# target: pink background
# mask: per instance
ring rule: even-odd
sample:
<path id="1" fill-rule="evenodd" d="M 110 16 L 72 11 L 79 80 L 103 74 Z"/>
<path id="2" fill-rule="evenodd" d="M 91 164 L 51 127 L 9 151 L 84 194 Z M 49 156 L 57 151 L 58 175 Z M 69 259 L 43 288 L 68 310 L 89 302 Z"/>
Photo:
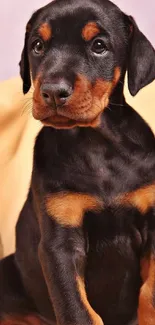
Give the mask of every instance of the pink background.
<path id="1" fill-rule="evenodd" d="M 22 49 L 23 43 L 23 37 L 26 23 L 33 11 L 46 4 L 50 1 L 47 0 L 1 0 L 0 3 L 0 63 L 0 80 L 2 80 L 18 75 L 18 63 L 20 59 L 20 54 Z M 139 26 L 155 47 L 155 0 L 113 0 L 119 7 L 127 13 L 133 15 L 137 21 Z"/>

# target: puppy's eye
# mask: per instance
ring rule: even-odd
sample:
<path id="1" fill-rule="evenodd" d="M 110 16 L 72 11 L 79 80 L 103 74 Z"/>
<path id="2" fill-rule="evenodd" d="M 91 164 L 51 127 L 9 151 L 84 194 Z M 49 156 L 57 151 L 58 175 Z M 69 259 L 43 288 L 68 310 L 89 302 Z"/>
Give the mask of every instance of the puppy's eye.
<path id="1" fill-rule="evenodd" d="M 103 40 L 101 39 L 96 39 L 93 43 L 91 49 L 94 53 L 98 54 L 102 54 L 106 52 L 107 50 L 107 48 Z"/>
<path id="2" fill-rule="evenodd" d="M 32 46 L 34 54 L 40 56 L 38 55 L 42 55 L 44 52 L 44 43 L 40 40 L 36 40 L 33 44 L 33 46 Z"/>

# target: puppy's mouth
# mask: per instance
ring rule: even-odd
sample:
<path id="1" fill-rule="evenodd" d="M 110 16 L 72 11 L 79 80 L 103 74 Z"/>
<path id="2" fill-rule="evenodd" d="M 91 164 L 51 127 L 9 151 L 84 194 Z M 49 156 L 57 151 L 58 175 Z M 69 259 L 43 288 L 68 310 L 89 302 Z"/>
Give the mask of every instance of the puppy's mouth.
<path id="1" fill-rule="evenodd" d="M 112 81 L 107 81 L 100 79 L 96 81 L 93 85 L 82 75 L 78 75 L 74 86 L 74 90 L 71 96 L 67 100 L 64 104 L 60 104 L 55 102 L 53 97 L 52 105 L 47 105 L 43 99 L 41 95 L 40 88 L 41 83 L 40 78 L 36 78 L 34 85 L 33 104 L 33 108 L 32 112 L 35 119 L 40 120 L 44 125 L 49 126 L 60 129 L 71 128 L 78 126 L 85 127 L 91 126 L 92 127 L 96 127 L 100 125 L 100 120 L 101 114 L 108 105 L 110 96 L 118 81 L 120 77 L 120 69 L 115 67 L 114 77 Z"/>

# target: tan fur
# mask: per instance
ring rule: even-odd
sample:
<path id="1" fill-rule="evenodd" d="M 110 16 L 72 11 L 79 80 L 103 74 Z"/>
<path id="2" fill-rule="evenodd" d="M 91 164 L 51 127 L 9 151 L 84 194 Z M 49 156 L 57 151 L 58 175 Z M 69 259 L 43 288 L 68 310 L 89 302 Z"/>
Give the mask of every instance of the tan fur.
<path id="1" fill-rule="evenodd" d="M 120 201 L 122 204 L 126 205 L 130 205 L 135 207 L 143 214 L 144 214 L 154 205 L 155 201 L 155 185 L 153 184 L 144 187 L 132 192 L 128 193 L 125 194 Z"/>
<path id="2" fill-rule="evenodd" d="M 81 299 L 83 303 L 83 304 L 88 312 L 89 315 L 92 320 L 92 324 L 95 325 L 103 325 L 102 319 L 100 317 L 93 309 L 89 303 L 87 297 L 85 288 L 84 281 L 80 276 L 77 276 L 77 282 L 78 290 L 80 294 Z"/>
<path id="3" fill-rule="evenodd" d="M 84 40 L 89 41 L 95 37 L 96 35 L 100 33 L 100 29 L 99 28 L 95 22 L 91 22 L 87 23 L 82 30 L 82 36 Z"/>
<path id="4" fill-rule="evenodd" d="M 146 282 L 147 278 L 148 280 L 149 273 L 150 263 L 149 258 L 146 257 L 142 259 L 141 262 L 141 276 L 143 283 Z"/>
<path id="5" fill-rule="evenodd" d="M 51 116 L 51 111 L 50 107 L 46 106 L 44 102 L 40 92 L 40 75 L 37 75 L 36 78 L 33 83 L 34 85 L 33 100 L 33 104 L 32 113 L 34 118 L 38 120 L 43 120 L 46 114 L 46 118 L 47 117 Z"/>
<path id="6" fill-rule="evenodd" d="M 5 318 L 5 319 L 0 321 L 0 325 L 45 325 L 45 323 L 38 318 L 34 316 L 28 315 L 26 316 L 16 315 L 14 316 Z"/>
<path id="7" fill-rule="evenodd" d="M 40 35 L 44 41 L 48 41 L 52 36 L 52 30 L 49 24 L 48 23 L 44 23 L 39 27 L 39 31 L 38 31 Z"/>
<path id="8" fill-rule="evenodd" d="M 69 193 L 60 193 L 52 194 L 47 197 L 45 201 L 46 212 L 60 224 L 64 226 L 77 227 L 82 225 L 84 213 L 87 211 L 97 211 L 101 209 L 102 205 L 100 201 L 96 198 L 92 196 L 85 194 L 75 193 L 71 193 L 67 192 Z"/>
<path id="9" fill-rule="evenodd" d="M 153 305 L 154 294 L 155 286 L 155 258 L 152 256 L 150 259 L 148 271 L 148 275 L 144 273 L 147 271 L 142 269 L 140 274 L 144 274 L 144 279 L 146 276 L 146 280 L 144 283 L 140 291 L 139 303 L 138 314 L 138 324 L 141 325 L 154 325 L 155 323 L 155 309 Z M 142 268 L 143 267 L 146 269 L 146 262 L 145 260 L 145 264 L 143 260 Z"/>

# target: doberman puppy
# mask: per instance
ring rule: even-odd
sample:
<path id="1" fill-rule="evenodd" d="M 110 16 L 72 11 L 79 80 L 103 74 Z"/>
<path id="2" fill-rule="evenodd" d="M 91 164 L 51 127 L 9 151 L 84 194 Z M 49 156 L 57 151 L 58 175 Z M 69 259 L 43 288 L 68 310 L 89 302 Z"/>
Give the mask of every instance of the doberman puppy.
<path id="1" fill-rule="evenodd" d="M 153 133 L 145 122 L 126 102 L 123 94 L 124 80 L 127 70 L 129 90 L 133 97 L 142 88 L 155 79 L 155 52 L 150 43 L 141 32 L 132 17 L 126 15 L 108 0 L 56 0 L 34 13 L 26 28 L 25 43 L 20 64 L 24 93 L 29 91 L 32 79 L 34 85 L 33 100 L 33 116 L 42 121 L 44 126 L 36 140 L 34 151 L 34 159 L 31 185 L 27 200 L 20 215 L 16 230 L 16 253 L 0 261 L 0 325 L 41 325 L 50 324 L 69 325 L 125 325 L 130 324 L 155 325 L 155 141 Z"/>

